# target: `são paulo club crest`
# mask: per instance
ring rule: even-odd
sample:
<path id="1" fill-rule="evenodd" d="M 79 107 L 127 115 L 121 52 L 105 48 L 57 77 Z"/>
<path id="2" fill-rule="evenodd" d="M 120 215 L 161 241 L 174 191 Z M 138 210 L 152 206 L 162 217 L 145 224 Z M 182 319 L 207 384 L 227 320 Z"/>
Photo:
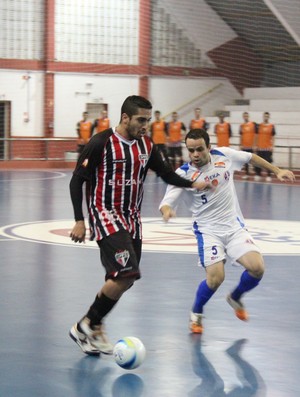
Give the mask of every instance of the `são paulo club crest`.
<path id="1" fill-rule="evenodd" d="M 128 250 L 122 250 L 124 251 L 119 251 L 115 254 L 115 258 L 118 263 L 123 267 L 125 267 L 130 257 L 130 254 Z"/>

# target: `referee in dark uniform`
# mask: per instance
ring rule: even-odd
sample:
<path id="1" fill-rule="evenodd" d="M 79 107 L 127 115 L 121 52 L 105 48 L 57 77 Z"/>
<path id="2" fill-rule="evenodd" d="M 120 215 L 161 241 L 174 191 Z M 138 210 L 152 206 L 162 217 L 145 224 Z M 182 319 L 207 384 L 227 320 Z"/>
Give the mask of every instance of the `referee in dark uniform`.
<path id="1" fill-rule="evenodd" d="M 142 250 L 141 218 L 140 213 L 144 190 L 143 185 L 148 169 L 155 171 L 166 183 L 188 188 L 193 187 L 201 190 L 208 187 L 208 183 L 191 182 L 180 177 L 173 171 L 161 152 L 157 148 L 146 134 L 151 118 L 152 104 L 146 99 L 139 96 L 129 96 L 122 105 L 120 123 L 115 129 L 111 128 L 93 137 L 85 147 L 79 159 L 70 183 L 70 190 L 76 223 L 70 234 L 72 241 L 80 243 L 84 241 L 86 232 L 82 207 L 83 201 L 82 187 L 85 182 L 91 236 L 91 240 L 95 239 L 100 249 L 101 261 L 106 271 L 106 281 L 85 316 L 70 329 L 70 337 L 80 346 L 84 353 L 91 355 L 98 355 L 102 352 L 111 355 L 113 347 L 106 337 L 103 328 L 103 318 L 109 313 L 125 291 L 132 286 L 136 279 L 140 278 L 139 264 Z"/>

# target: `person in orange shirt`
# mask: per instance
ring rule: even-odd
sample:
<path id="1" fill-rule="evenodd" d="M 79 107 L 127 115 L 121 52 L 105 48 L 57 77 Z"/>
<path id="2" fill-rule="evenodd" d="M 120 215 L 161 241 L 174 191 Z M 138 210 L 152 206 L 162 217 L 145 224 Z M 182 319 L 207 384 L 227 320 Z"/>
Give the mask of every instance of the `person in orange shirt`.
<path id="1" fill-rule="evenodd" d="M 172 112 L 172 121 L 167 124 L 168 138 L 168 144 L 169 160 L 174 170 L 176 168 L 179 162 L 179 166 L 183 164 L 182 149 L 182 141 L 183 139 L 182 132 L 186 130 L 185 124 L 178 120 L 178 112 Z"/>
<path id="2" fill-rule="evenodd" d="M 108 112 L 105 110 L 104 109 L 101 113 L 101 114 L 100 118 L 99 118 L 94 121 L 93 128 L 93 133 L 96 129 L 96 133 L 99 133 L 105 131 L 105 130 L 110 128 L 110 121 L 108 117 Z"/>
<path id="3" fill-rule="evenodd" d="M 257 154 L 264 159 L 271 163 L 273 162 L 272 155 L 273 157 L 273 150 L 275 137 L 276 131 L 275 133 L 275 128 L 273 124 L 269 122 L 270 116 L 270 112 L 263 112 L 263 121 L 258 127 L 257 141 L 256 146 L 257 150 Z M 255 175 L 254 179 L 257 181 L 261 180 L 261 169 L 255 167 Z M 268 171 L 266 179 L 267 183 L 272 181 L 271 172 Z"/>
<path id="4" fill-rule="evenodd" d="M 256 123 L 249 120 L 249 113 L 244 111 L 243 116 L 244 123 L 241 124 L 239 129 L 240 139 L 240 150 L 241 150 L 252 153 L 254 152 L 254 149 L 257 131 L 257 125 Z M 249 166 L 247 163 L 245 166 L 245 175 L 241 178 L 244 179 L 248 179 L 249 177 Z"/>
<path id="5" fill-rule="evenodd" d="M 77 129 L 76 127 L 78 137 L 78 141 L 77 152 L 80 153 L 82 152 L 84 147 L 89 141 L 92 135 L 92 122 L 88 120 L 88 112 L 84 111 L 82 115 L 83 119 L 77 123 Z"/>
<path id="6" fill-rule="evenodd" d="M 204 129 L 206 132 L 208 129 L 208 124 L 205 119 L 206 118 L 201 117 L 201 109 L 198 107 L 194 109 L 195 117 L 196 118 L 192 119 L 189 126 L 190 130 L 195 129 Z"/>
<path id="7" fill-rule="evenodd" d="M 220 147 L 229 147 L 230 145 L 230 138 L 232 135 L 231 127 L 230 123 L 229 123 L 225 121 L 224 120 L 225 117 L 223 113 L 221 113 L 217 116 L 219 117 L 219 121 L 215 126 L 214 131 L 217 137 L 217 146 Z"/>
<path id="8" fill-rule="evenodd" d="M 157 110 L 154 112 L 155 120 L 151 125 L 150 128 L 150 136 L 151 138 L 158 148 L 163 154 L 166 159 L 168 159 L 168 155 L 166 146 L 167 142 L 167 123 L 162 119 L 161 118 L 161 112 Z"/>

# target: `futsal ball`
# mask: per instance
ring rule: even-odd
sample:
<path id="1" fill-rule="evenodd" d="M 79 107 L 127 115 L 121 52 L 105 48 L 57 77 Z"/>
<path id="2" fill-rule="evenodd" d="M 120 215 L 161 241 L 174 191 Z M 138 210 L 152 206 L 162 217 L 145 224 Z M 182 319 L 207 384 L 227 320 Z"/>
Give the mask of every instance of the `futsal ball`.
<path id="1" fill-rule="evenodd" d="M 113 351 L 113 355 L 115 360 L 118 365 L 124 369 L 128 369 L 129 370 L 134 369 L 140 366 L 143 362 L 145 358 L 146 352 L 145 347 L 141 340 L 136 337 L 124 337 L 117 342 L 114 347 Z"/>

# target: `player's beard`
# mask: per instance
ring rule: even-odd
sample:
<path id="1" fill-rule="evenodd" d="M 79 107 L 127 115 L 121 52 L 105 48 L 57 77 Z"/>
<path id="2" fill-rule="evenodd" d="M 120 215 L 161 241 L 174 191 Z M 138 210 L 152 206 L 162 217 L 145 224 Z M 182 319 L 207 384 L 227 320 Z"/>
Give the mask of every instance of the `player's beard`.
<path id="1" fill-rule="evenodd" d="M 127 129 L 127 133 L 130 140 L 139 140 L 145 135 L 146 131 L 142 130 L 143 129 L 137 130 L 136 128 L 129 125 Z"/>

